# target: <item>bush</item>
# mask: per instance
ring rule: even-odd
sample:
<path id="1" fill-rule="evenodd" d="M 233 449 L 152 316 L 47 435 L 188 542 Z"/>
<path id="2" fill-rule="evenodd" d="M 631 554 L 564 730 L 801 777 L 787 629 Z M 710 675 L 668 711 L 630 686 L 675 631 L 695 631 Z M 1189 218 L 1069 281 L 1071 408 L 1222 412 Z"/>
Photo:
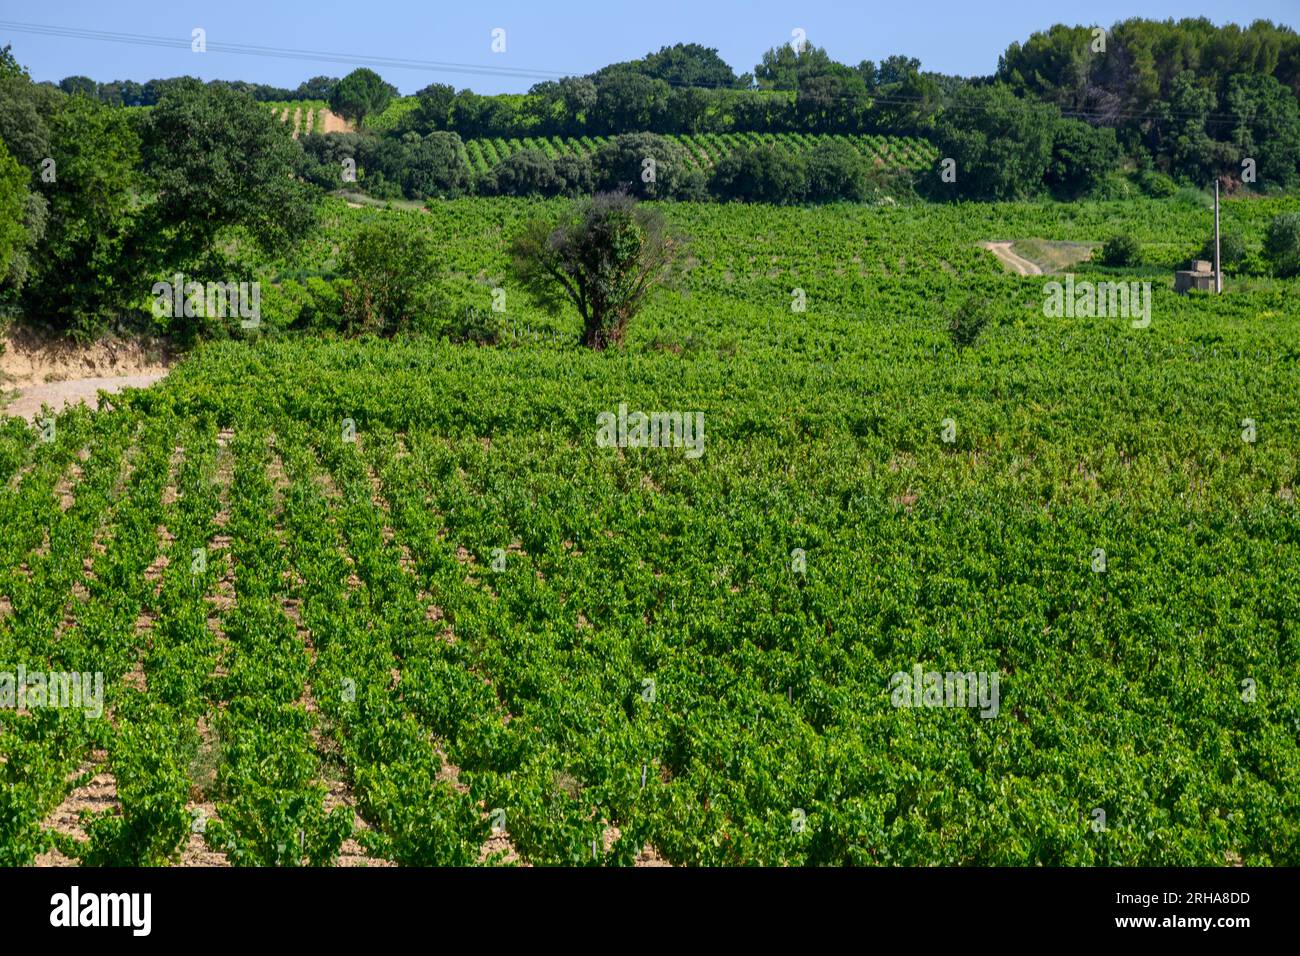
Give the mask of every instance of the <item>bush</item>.
<path id="1" fill-rule="evenodd" d="M 436 273 L 431 238 L 411 216 L 395 214 L 390 218 L 365 226 L 356 234 L 343 257 L 343 275 L 351 284 L 340 291 L 344 331 L 376 331 L 389 334 L 427 320 L 435 310 L 437 299 L 433 284 Z"/>
<path id="2" fill-rule="evenodd" d="M 1124 267 L 1138 265 L 1141 260 L 1141 252 L 1139 242 L 1131 235 L 1122 234 L 1113 236 L 1104 243 L 1099 260 L 1102 264 L 1107 266 Z"/>
<path id="3" fill-rule="evenodd" d="M 585 155 L 570 155 L 560 157 L 553 162 L 557 177 L 562 181 L 562 194 L 570 196 L 590 195 L 594 189 L 593 166 L 590 158 Z"/>
<path id="4" fill-rule="evenodd" d="M 820 141 L 807 156 L 805 162 L 805 196 L 813 202 L 827 202 L 839 200 L 861 201 L 867 197 L 868 162 L 859 152 L 847 143 L 837 140 L 828 139 Z"/>
<path id="5" fill-rule="evenodd" d="M 527 222 L 511 243 L 513 268 L 523 287 L 543 305 L 554 307 L 567 300 L 578 309 L 582 322 L 584 344 L 598 350 L 621 344 L 629 321 L 635 316 L 652 290 L 667 276 L 680 252 L 682 241 L 670 233 L 659 210 L 638 205 L 636 200 L 624 193 L 603 193 L 574 204 L 555 219 L 534 219 Z"/>
<path id="6" fill-rule="evenodd" d="M 592 161 L 594 188 L 602 192 L 625 192 L 635 197 L 649 199 L 697 199 L 703 196 L 703 176 L 691 167 L 689 155 L 684 147 L 673 141 L 654 133 L 636 133 L 617 136 L 599 148 Z"/>
<path id="7" fill-rule="evenodd" d="M 1269 262 L 1275 275 L 1285 278 L 1300 275 L 1300 213 L 1284 213 L 1274 218 L 1267 232 L 1264 245 L 1264 255 Z"/>
<path id="8" fill-rule="evenodd" d="M 1234 233 L 1220 235 L 1220 260 L 1223 271 L 1228 272 L 1235 272 L 1239 270 L 1249 255 L 1249 250 L 1243 237 Z M 1214 240 L 1212 236 L 1205 241 L 1198 258 L 1213 263 L 1214 259 Z"/>
<path id="9" fill-rule="evenodd" d="M 992 314 L 992 305 L 988 300 L 972 296 L 950 312 L 947 330 L 950 338 L 959 352 L 974 345 L 990 321 Z"/>
<path id="10" fill-rule="evenodd" d="M 715 168 L 709 183 L 710 190 L 718 199 L 779 204 L 795 203 L 801 200 L 805 191 L 806 173 L 802 158 L 772 145 L 766 144 L 750 149 L 729 154 L 720 161 Z"/>
<path id="11" fill-rule="evenodd" d="M 1097 182 L 1088 194 L 1089 199 L 1100 201 L 1120 201 L 1133 199 L 1140 195 L 1139 188 L 1130 178 L 1119 172 L 1112 172 Z"/>
<path id="12" fill-rule="evenodd" d="M 1171 177 L 1163 173 L 1148 169 L 1137 173 L 1134 178 L 1138 187 L 1147 197 L 1164 199 L 1170 198 L 1178 192 L 1178 186 Z"/>
<path id="13" fill-rule="evenodd" d="M 439 131 L 431 133 L 416 142 L 406 144 L 405 166 L 401 179 L 403 193 L 409 199 L 423 200 L 432 197 L 454 198 L 469 191 L 472 181 L 472 172 L 463 143 L 457 134 Z"/>
<path id="14" fill-rule="evenodd" d="M 524 196 L 536 195 L 553 196 L 563 191 L 566 185 L 557 172 L 555 163 L 539 150 L 524 150 L 512 155 L 486 173 L 480 183 L 481 191 L 489 195 Z"/>

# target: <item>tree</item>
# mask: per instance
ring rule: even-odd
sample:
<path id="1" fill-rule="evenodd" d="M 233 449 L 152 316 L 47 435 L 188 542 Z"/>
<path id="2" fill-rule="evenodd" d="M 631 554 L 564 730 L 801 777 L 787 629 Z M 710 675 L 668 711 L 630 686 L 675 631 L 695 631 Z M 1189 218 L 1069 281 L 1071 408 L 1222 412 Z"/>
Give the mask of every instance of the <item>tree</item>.
<path id="1" fill-rule="evenodd" d="M 302 159 L 300 149 L 287 127 L 245 93 L 193 83 L 172 90 L 151 112 L 142 125 L 144 165 L 158 195 L 154 211 L 166 255 L 186 269 L 211 272 L 231 268 L 218 253 L 218 241 L 238 228 L 266 252 L 285 251 L 306 235 L 314 223 L 314 204 L 310 187 L 292 175 Z"/>
<path id="2" fill-rule="evenodd" d="M 381 113 L 397 93 L 396 89 L 386 82 L 375 72 L 366 68 L 358 68 L 339 81 L 330 94 L 330 109 L 344 118 L 355 122 L 358 128 L 362 127 L 367 116 Z"/>
<path id="3" fill-rule="evenodd" d="M 1300 177 L 1300 105 L 1289 89 L 1271 75 L 1234 75 L 1230 81 L 1227 103 L 1237 122 L 1232 137 L 1243 157 L 1254 159 L 1258 183 L 1287 189 L 1293 187 Z"/>
<path id="4" fill-rule="evenodd" d="M 343 294 L 344 331 L 376 331 L 391 334 L 428 317 L 436 300 L 434 285 L 437 272 L 432 241 L 414 215 L 397 213 L 383 221 L 364 226 L 353 238 L 342 258 L 341 273 L 351 282 Z"/>
<path id="5" fill-rule="evenodd" d="M 540 150 L 526 149 L 512 155 L 491 169 L 485 176 L 482 183 L 482 190 L 489 195 L 525 196 L 532 195 L 552 196 L 562 191 L 564 184 L 557 173 L 554 162 Z"/>
<path id="6" fill-rule="evenodd" d="M 673 141 L 652 132 L 620 135 L 602 145 L 593 156 L 593 171 L 596 189 L 607 192 L 626 191 L 640 198 L 654 199 L 673 198 L 692 198 L 701 194 L 703 183 L 703 176 L 691 168 L 689 156 L 685 148 Z"/>
<path id="7" fill-rule="evenodd" d="M 468 191 L 472 182 L 472 172 L 462 140 L 456 133 L 439 131 L 429 134 L 418 141 L 407 146 L 405 167 L 401 179 L 403 191 L 408 198 L 421 199 L 432 197 L 454 198 Z"/>
<path id="8" fill-rule="evenodd" d="M 1275 275 L 1284 278 L 1300 276 L 1300 213 L 1284 213 L 1274 218 L 1267 231 L 1264 247 L 1265 256 L 1272 266 Z"/>
<path id="9" fill-rule="evenodd" d="M 340 81 L 338 77 L 316 76 L 300 84 L 296 91 L 297 98 L 301 99 L 330 100 L 334 89 Z"/>
<path id="10" fill-rule="evenodd" d="M 90 78 L 85 76 L 69 76 L 60 81 L 59 88 L 62 92 L 72 95 L 85 95 L 93 97 L 98 96 L 98 84 Z"/>
<path id="11" fill-rule="evenodd" d="M 1099 260 L 1103 265 L 1115 267 L 1131 267 L 1139 264 L 1141 260 L 1141 248 L 1136 238 L 1128 234 L 1116 234 L 1109 238 L 1104 244 L 1100 254 Z"/>
<path id="12" fill-rule="evenodd" d="M 1044 180 L 1057 198 L 1071 200 L 1088 194 L 1100 184 L 1109 173 L 1119 168 L 1122 153 L 1113 129 L 1093 127 L 1076 119 L 1059 119 L 1054 128 L 1051 159 Z"/>
<path id="13" fill-rule="evenodd" d="M 828 202 L 838 200 L 861 201 L 866 195 L 868 164 L 866 159 L 848 143 L 837 139 L 824 139 L 808 153 L 805 161 L 806 175 L 806 197 L 813 202 Z"/>
<path id="14" fill-rule="evenodd" d="M 416 92 L 418 105 L 412 113 L 409 121 L 412 128 L 425 132 L 451 129 L 452 108 L 456 95 L 454 88 L 447 84 L 432 84 Z"/>
<path id="15" fill-rule="evenodd" d="M 614 133 L 658 129 L 668 109 L 670 88 L 667 83 L 641 74 L 628 72 L 613 72 L 597 80 L 595 114 L 601 127 L 605 132 Z"/>
<path id="16" fill-rule="evenodd" d="M 720 88 L 737 86 L 738 80 L 733 70 L 719 55 L 716 48 L 707 48 L 695 43 L 679 44 L 663 47 L 656 53 L 647 55 L 639 65 L 640 70 L 647 75 L 664 81 L 676 87 L 701 87 Z"/>
<path id="17" fill-rule="evenodd" d="M 775 204 L 797 203 L 803 196 L 805 188 L 805 167 L 802 158 L 770 144 L 765 144 L 746 150 L 734 152 L 724 157 L 715 167 L 710 183 L 710 190 L 720 198 Z"/>
<path id="18" fill-rule="evenodd" d="M 0 283 L 9 276 L 12 263 L 28 242 L 28 234 L 23 222 L 27 203 L 29 175 L 17 163 L 0 141 Z"/>
<path id="19" fill-rule="evenodd" d="M 91 339 L 117 320 L 136 312 L 147 295 L 149 264 L 132 246 L 138 212 L 135 197 L 138 191 L 139 141 L 129 118 L 122 112 L 83 96 L 60 96 L 47 120 L 49 157 L 55 162 L 56 181 L 35 181 L 49 205 L 43 237 L 31 257 L 30 273 L 23 291 L 23 304 L 29 315 L 83 339 Z"/>
<path id="20" fill-rule="evenodd" d="M 793 44 L 784 44 L 766 51 L 754 72 L 755 79 L 760 89 L 792 91 L 798 89 L 802 79 L 829 73 L 834 62 L 825 50 L 804 41 L 797 50 Z"/>
<path id="21" fill-rule="evenodd" d="M 622 343 L 627 326 L 654 287 L 663 280 L 672 267 L 683 243 L 669 232 L 661 214 L 620 193 L 602 193 L 575 204 L 554 221 L 539 219 L 529 221 L 511 243 L 513 269 L 526 290 L 542 303 L 553 307 L 566 300 L 576 307 L 582 320 L 584 345 L 599 350 Z"/>
<path id="22" fill-rule="evenodd" d="M 1018 99 L 1007 86 L 967 86 L 960 89 L 937 123 L 935 138 L 940 157 L 956 161 L 956 181 L 943 184 L 942 190 L 951 190 L 952 195 L 970 198 L 1001 200 L 1025 198 L 1040 193 L 1051 156 L 1054 128 L 1060 113 L 1053 107 Z M 937 171 L 931 183 L 940 181 Z"/>

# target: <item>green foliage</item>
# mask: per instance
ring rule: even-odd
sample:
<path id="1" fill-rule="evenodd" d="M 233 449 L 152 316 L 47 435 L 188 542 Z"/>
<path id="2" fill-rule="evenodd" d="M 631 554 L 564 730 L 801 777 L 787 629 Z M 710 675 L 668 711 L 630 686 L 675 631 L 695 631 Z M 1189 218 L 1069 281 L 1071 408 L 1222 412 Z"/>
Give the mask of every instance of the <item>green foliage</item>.
<path id="1" fill-rule="evenodd" d="M 409 199 L 445 198 L 458 196 L 468 192 L 473 180 L 465 149 L 458 134 L 446 132 L 432 132 L 416 142 L 408 144 L 408 156 L 405 162 L 401 180 L 404 194 Z"/>
<path id="2" fill-rule="evenodd" d="M 0 280 L 10 275 L 12 263 L 30 240 L 24 224 L 28 193 L 28 175 L 9 154 L 2 141 L 0 141 Z"/>
<path id="3" fill-rule="evenodd" d="M 511 253 L 516 277 L 533 296 L 552 306 L 565 298 L 577 308 L 583 324 L 583 341 L 589 348 L 602 349 L 621 344 L 629 322 L 675 261 L 682 241 L 670 234 L 660 212 L 639 205 L 629 195 L 605 193 L 575 204 L 556 220 L 534 219 L 525 224 L 512 242 Z"/>
<path id="4" fill-rule="evenodd" d="M 936 123 L 935 141 L 940 157 L 956 160 L 956 180 L 950 183 L 942 182 L 937 168 L 931 175 L 929 183 L 931 193 L 938 197 L 1004 200 L 1031 197 L 1041 192 L 1053 157 L 1054 134 L 1060 118 L 1056 108 L 1019 99 L 1004 85 L 962 87 Z"/>
<path id="5" fill-rule="evenodd" d="M 347 75 L 332 88 L 329 99 L 331 110 L 346 119 L 355 122 L 358 128 L 363 127 L 368 116 L 382 113 L 396 93 L 394 88 L 373 71 L 367 68 L 358 68 Z"/>
<path id="6" fill-rule="evenodd" d="M 1289 212 L 1277 216 L 1270 224 L 1264 242 L 1264 255 L 1271 265 L 1275 275 L 1282 277 L 1294 277 L 1300 274 L 1300 212 Z"/>
<path id="7" fill-rule="evenodd" d="M 598 192 L 625 191 L 639 198 L 652 199 L 670 199 L 699 198 L 703 187 L 703 177 L 692 168 L 686 150 L 671 140 L 653 133 L 638 133 L 617 136 L 603 145 L 593 156 L 593 183 Z"/>
<path id="8" fill-rule="evenodd" d="M 157 195 L 149 223 L 157 230 L 158 258 L 200 279 L 229 280 L 238 266 L 230 262 L 221 245 L 236 232 L 267 253 L 283 253 L 306 235 L 315 220 L 311 190 L 292 175 L 302 158 L 287 128 L 245 93 L 193 83 L 177 86 L 149 113 L 142 130 L 144 168 Z"/>
<path id="9" fill-rule="evenodd" d="M 771 145 L 764 144 L 747 151 L 729 154 L 715 167 L 708 187 L 715 196 L 725 200 L 741 199 L 745 201 L 778 204 L 799 202 L 804 197 L 807 176 L 804 162 L 800 157 L 786 153 Z"/>
<path id="10" fill-rule="evenodd" d="M 96 337 L 112 324 L 138 314 L 148 291 L 149 264 L 141 254 L 137 240 L 139 213 L 135 197 L 139 174 L 140 142 L 126 115 L 84 97 L 63 97 L 46 119 L 55 180 L 35 182 L 48 205 L 44 234 L 31 255 L 23 295 L 24 309 L 37 321 L 85 340 Z"/>
<path id="11" fill-rule="evenodd" d="M 1128 267 L 1140 264 L 1141 260 L 1141 245 L 1135 236 L 1123 233 L 1114 235 L 1106 240 L 1099 255 L 1098 260 L 1103 265 L 1115 267 Z"/>
<path id="12" fill-rule="evenodd" d="M 1094 193 L 1100 184 L 1111 174 L 1118 170 L 1122 154 L 1113 129 L 1095 128 L 1079 120 L 1062 119 L 1057 122 L 1052 147 L 1052 156 L 1045 175 L 1045 183 L 1055 196 L 1062 199 L 1073 199 Z"/>
<path id="13" fill-rule="evenodd" d="M 436 273 L 435 250 L 427 235 L 413 223 L 410 216 L 396 216 L 391 221 L 365 227 L 352 238 L 342 259 L 342 274 L 351 284 L 343 290 L 341 298 L 344 332 L 375 331 L 391 334 L 427 319 L 433 310 L 435 301 L 433 283 Z"/>
<path id="14" fill-rule="evenodd" d="M 959 352 L 974 346 L 992 318 L 992 303 L 984 297 L 973 297 L 966 300 L 950 311 L 947 326 L 947 331 L 950 339 Z"/>
<path id="15" fill-rule="evenodd" d="M 840 200 L 859 201 L 867 197 L 868 161 L 848 143 L 835 139 L 826 139 L 819 142 L 806 156 L 805 194 L 808 199 L 815 202 L 826 202 Z"/>
<path id="16" fill-rule="evenodd" d="M 1221 269 L 1226 273 L 1239 271 L 1246 262 L 1250 254 L 1249 248 L 1243 236 L 1237 233 L 1221 233 L 1219 247 Z M 1215 243 L 1212 235 L 1207 239 L 1202 247 L 1198 258 L 1205 261 L 1214 262 Z"/>

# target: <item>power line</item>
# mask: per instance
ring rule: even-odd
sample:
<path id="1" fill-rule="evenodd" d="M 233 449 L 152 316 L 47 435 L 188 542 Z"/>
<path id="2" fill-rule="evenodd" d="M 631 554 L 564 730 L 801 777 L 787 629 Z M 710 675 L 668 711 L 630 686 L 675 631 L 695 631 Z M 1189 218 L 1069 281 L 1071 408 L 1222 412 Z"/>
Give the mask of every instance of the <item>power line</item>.
<path id="1" fill-rule="evenodd" d="M 555 80 L 584 75 L 578 72 L 526 69 L 415 59 L 296 49 L 212 41 L 206 43 L 206 51 L 257 57 L 331 62 L 354 66 L 379 66 L 428 72 L 444 72 L 518 79 Z M 34 35 L 148 46 L 187 51 L 192 49 L 192 39 L 107 31 L 0 20 L 0 28 Z M 1215 125 L 1234 123 L 1238 119 L 1235 115 L 1187 110 L 1140 111 L 1057 107 L 1063 117 L 1098 122 L 1192 119 Z M 928 97 L 869 94 L 866 95 L 873 105 L 917 106 L 933 102 Z M 943 110 L 991 112 L 983 105 L 943 102 Z M 673 89 L 742 89 L 732 87 L 703 85 L 660 80 Z M 859 95 L 839 93 L 818 98 L 833 101 L 857 101 Z"/>

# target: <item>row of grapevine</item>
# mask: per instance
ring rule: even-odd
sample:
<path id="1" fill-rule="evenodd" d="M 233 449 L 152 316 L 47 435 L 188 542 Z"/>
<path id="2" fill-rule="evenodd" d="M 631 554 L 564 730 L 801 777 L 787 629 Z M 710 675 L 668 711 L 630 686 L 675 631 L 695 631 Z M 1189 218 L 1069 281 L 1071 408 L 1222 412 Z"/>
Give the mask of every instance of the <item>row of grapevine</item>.
<path id="1" fill-rule="evenodd" d="M 695 168 L 707 170 L 731 152 L 766 144 L 791 153 L 807 153 L 820 142 L 831 139 L 847 143 L 874 163 L 882 166 L 914 169 L 927 168 L 935 159 L 934 148 L 924 139 L 905 137 L 822 135 L 796 133 L 730 133 L 724 134 L 676 135 L 666 137 L 684 146 Z M 516 139 L 470 139 L 465 144 L 471 167 L 479 175 L 516 153 L 526 149 L 539 150 L 553 158 L 563 155 L 591 155 L 608 137 L 584 137 L 576 139 L 552 137 Z"/>

